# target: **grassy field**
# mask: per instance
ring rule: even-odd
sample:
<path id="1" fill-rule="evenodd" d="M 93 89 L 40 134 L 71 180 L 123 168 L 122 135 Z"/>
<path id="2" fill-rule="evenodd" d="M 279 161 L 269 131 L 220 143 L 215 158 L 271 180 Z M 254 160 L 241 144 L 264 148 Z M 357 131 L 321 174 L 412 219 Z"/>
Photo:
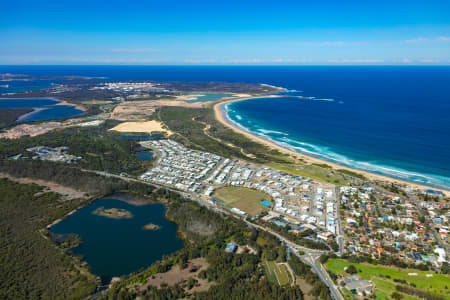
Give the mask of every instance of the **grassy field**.
<path id="1" fill-rule="evenodd" d="M 415 284 L 416 288 L 430 293 L 439 295 L 450 300 L 450 290 L 445 288 L 450 288 L 450 276 L 442 274 L 437 274 L 431 271 L 422 271 L 410 269 L 402 269 L 394 267 L 366 264 L 361 264 L 351 263 L 345 260 L 339 259 L 330 259 L 325 265 L 327 269 L 337 274 L 344 274 L 344 268 L 350 265 L 354 265 L 358 271 L 358 274 L 365 279 L 373 281 L 376 285 L 376 289 L 375 294 L 378 299 L 387 299 L 395 289 L 395 284 L 394 279 L 405 280 L 411 284 Z M 408 275 L 408 273 L 417 273 L 417 276 Z M 405 294 L 405 299 L 416 299 L 412 297 L 407 297 Z M 426 274 L 432 274 L 432 277 L 427 277 Z"/>
<path id="2" fill-rule="evenodd" d="M 280 265 L 273 261 L 264 261 L 264 266 L 268 280 L 273 283 L 277 283 L 282 286 L 291 284 L 291 279 L 285 265 Z"/>
<path id="3" fill-rule="evenodd" d="M 256 215 L 264 211 L 268 211 L 270 208 L 265 207 L 260 204 L 261 201 L 271 201 L 271 197 L 267 194 L 259 191 L 247 188 L 241 187 L 225 187 L 215 190 L 214 196 L 223 201 L 228 205 L 232 207 L 235 207 L 246 212 L 247 213 L 252 216 Z"/>
<path id="4" fill-rule="evenodd" d="M 292 174 L 309 178 L 319 181 L 324 182 L 340 185 L 344 185 L 348 184 L 348 181 L 342 178 L 330 174 L 330 169 L 314 165 L 299 165 L 299 168 L 293 167 L 289 165 L 276 163 L 271 163 L 266 166 L 276 169 Z"/>

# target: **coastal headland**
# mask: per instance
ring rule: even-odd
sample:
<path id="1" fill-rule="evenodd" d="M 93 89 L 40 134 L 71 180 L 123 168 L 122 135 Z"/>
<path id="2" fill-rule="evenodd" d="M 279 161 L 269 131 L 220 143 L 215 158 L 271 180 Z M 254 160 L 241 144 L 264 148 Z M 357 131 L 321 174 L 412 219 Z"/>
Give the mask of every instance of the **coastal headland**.
<path id="1" fill-rule="evenodd" d="M 353 169 L 342 165 L 294 151 L 279 145 L 272 140 L 257 136 L 250 132 L 236 126 L 228 117 L 225 106 L 233 102 L 253 100 L 261 98 L 261 96 L 257 96 L 253 97 L 244 97 L 222 101 L 213 105 L 214 113 L 217 120 L 224 125 L 254 141 L 270 147 L 301 161 L 307 164 L 324 164 L 328 165 L 334 169 L 342 169 L 358 173 L 364 176 L 369 180 L 380 181 L 402 185 L 406 185 L 422 191 L 430 188 L 430 186 L 423 185 L 410 182 L 361 170 L 357 169 Z M 450 191 L 448 190 L 431 187 L 436 190 L 443 192 L 446 196 L 450 196 Z M 282 96 L 272 95 L 264 96 L 264 98 L 276 98 Z"/>

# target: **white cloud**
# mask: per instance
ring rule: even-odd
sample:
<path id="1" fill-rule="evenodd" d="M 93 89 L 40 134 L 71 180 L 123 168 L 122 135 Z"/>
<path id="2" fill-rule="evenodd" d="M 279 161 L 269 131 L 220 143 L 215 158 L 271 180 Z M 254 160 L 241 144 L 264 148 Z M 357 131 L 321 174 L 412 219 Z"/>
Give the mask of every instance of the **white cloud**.
<path id="1" fill-rule="evenodd" d="M 428 42 L 429 40 L 429 39 L 421 37 L 417 38 L 416 38 L 405 40 L 406 43 L 421 43 Z"/>
<path id="2" fill-rule="evenodd" d="M 149 48 L 114 48 L 109 50 L 112 52 L 125 53 L 145 53 L 153 52 L 157 52 L 161 51 L 159 49 Z"/>
<path id="3" fill-rule="evenodd" d="M 439 60 L 431 59 L 420 59 L 419 62 L 422 63 L 430 63 L 432 64 L 441 62 Z"/>
<path id="4" fill-rule="evenodd" d="M 449 42 L 450 41 L 450 37 L 442 36 L 441 36 L 437 38 L 438 41 Z"/>
<path id="5" fill-rule="evenodd" d="M 379 63 L 383 63 L 384 61 L 385 60 L 377 59 L 338 59 L 334 60 L 328 60 L 329 63 L 351 63 L 349 64 L 357 63 L 368 64 Z"/>
<path id="6" fill-rule="evenodd" d="M 365 45 L 369 44 L 368 42 L 354 41 L 295 41 L 293 42 L 289 42 L 289 44 L 299 45 L 310 46 L 319 46 L 317 47 L 324 46 L 350 46 Z"/>
<path id="7" fill-rule="evenodd" d="M 405 43 L 416 44 L 420 43 L 439 42 L 450 42 L 450 37 L 444 36 L 439 36 L 441 37 L 431 38 L 427 38 L 421 37 L 405 40 Z"/>

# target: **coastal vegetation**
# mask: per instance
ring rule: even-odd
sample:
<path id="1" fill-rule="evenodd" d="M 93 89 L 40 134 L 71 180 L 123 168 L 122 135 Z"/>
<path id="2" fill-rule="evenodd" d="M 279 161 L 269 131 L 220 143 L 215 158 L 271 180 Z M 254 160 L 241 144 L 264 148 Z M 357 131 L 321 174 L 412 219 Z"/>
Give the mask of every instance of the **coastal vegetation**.
<path id="1" fill-rule="evenodd" d="M 32 109 L 0 109 L 0 129 L 3 128 L 13 125 L 17 122 L 16 121 L 20 116 L 30 112 L 34 110 Z"/>
<path id="2" fill-rule="evenodd" d="M 118 219 L 126 219 L 133 218 L 133 214 L 127 210 L 123 209 L 113 208 L 105 209 L 104 207 L 100 207 L 98 208 L 91 213 L 93 214 L 109 218 Z"/>
<path id="3" fill-rule="evenodd" d="M 243 135 L 225 126 L 216 119 L 212 105 L 201 108 L 161 107 L 151 118 L 156 118 L 166 124 L 170 130 L 175 133 L 169 137 L 185 145 L 187 147 L 199 150 L 210 152 L 227 157 L 233 157 L 257 163 L 265 164 L 271 167 L 288 173 L 338 185 L 345 185 L 351 182 L 355 181 L 359 182 L 363 179 L 359 173 L 350 171 L 332 170 L 329 165 L 307 164 L 275 149 L 271 149 L 267 146 L 254 141 Z"/>
<path id="4" fill-rule="evenodd" d="M 96 277 L 89 273 L 85 264 L 65 250 L 55 247 L 42 229 L 50 223 L 87 202 L 79 199 L 61 201 L 59 194 L 43 192 L 43 188 L 36 185 L 26 185 L 11 182 L 5 179 L 0 179 L 0 189 L 2 193 L 0 200 L 0 258 L 0 299 L 78 299 L 83 298 L 94 292 L 98 283 Z"/>
<path id="5" fill-rule="evenodd" d="M 43 145 L 50 147 L 68 146 L 68 152 L 73 155 L 83 157 L 76 163 L 81 167 L 87 169 L 105 171 L 117 173 L 124 172 L 135 172 L 140 170 L 143 166 L 139 160 L 135 157 L 133 150 L 137 145 L 137 141 L 130 139 L 121 139 L 119 133 L 111 132 L 107 130 L 118 123 L 115 121 L 108 121 L 96 127 L 73 127 L 49 132 L 45 134 L 33 137 L 25 136 L 19 139 L 7 140 L 0 140 L 2 146 L 0 149 L 0 159 L 6 159 L 12 156 L 20 153 L 25 155 L 25 157 L 29 156 L 26 149 L 32 147 Z"/>
<path id="6" fill-rule="evenodd" d="M 298 164 L 287 164 L 273 163 L 269 163 L 268 166 L 288 173 L 312 179 L 337 185 L 347 185 L 350 181 L 345 179 L 341 175 L 336 173 L 328 168 L 323 167 L 318 165 Z"/>
<path id="7" fill-rule="evenodd" d="M 144 231 L 145 230 L 159 230 L 161 227 L 158 225 L 151 223 L 149 223 L 143 226 Z"/>
<path id="8" fill-rule="evenodd" d="M 266 146 L 255 142 L 225 126 L 215 119 L 214 112 L 211 107 L 203 108 L 162 107 L 157 114 L 160 120 L 168 126 L 171 131 L 176 133 L 170 137 L 183 144 L 187 147 L 210 152 L 227 157 L 234 157 L 256 162 L 266 162 L 270 161 L 283 162 L 291 161 L 287 155 L 282 154 L 276 150 L 271 150 Z"/>

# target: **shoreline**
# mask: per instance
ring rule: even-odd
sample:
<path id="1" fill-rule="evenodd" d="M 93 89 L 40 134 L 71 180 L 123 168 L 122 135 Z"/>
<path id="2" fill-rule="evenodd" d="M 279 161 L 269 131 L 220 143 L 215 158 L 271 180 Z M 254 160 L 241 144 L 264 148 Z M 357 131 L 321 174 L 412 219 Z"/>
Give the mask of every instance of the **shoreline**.
<path id="1" fill-rule="evenodd" d="M 48 99 L 59 102 L 53 105 L 57 106 L 58 105 L 73 106 L 77 109 L 82 111 L 84 113 L 75 116 L 73 117 L 77 117 L 83 115 L 87 112 L 87 110 L 83 105 L 75 104 L 70 103 L 65 100 L 58 99 L 54 97 L 41 97 L 21 98 L 4 98 L 0 97 L 0 100 L 22 99 Z M 32 111 L 22 115 L 17 118 L 15 122 L 20 122 L 26 118 L 31 116 L 41 111 L 49 109 L 49 107 L 31 107 Z"/>
<path id="2" fill-rule="evenodd" d="M 75 106 L 75 108 L 81 110 L 85 112 L 87 112 L 87 108 L 80 104 L 75 104 L 67 102 L 67 100 L 64 100 L 53 97 L 38 97 L 20 98 L 16 98 L 12 97 L 2 98 L 0 94 L 0 100 L 9 100 L 20 99 L 24 100 L 29 99 L 48 99 L 56 101 L 58 101 L 59 102 L 53 105 L 58 105 Z"/>
<path id="3" fill-rule="evenodd" d="M 224 107 L 224 106 L 233 102 L 244 101 L 262 98 L 266 98 L 269 96 L 256 96 L 246 98 L 232 99 L 216 103 L 213 106 L 215 117 L 219 122 L 235 131 L 236 132 L 242 134 L 253 141 L 260 143 L 270 148 L 274 148 L 282 153 L 287 154 L 303 161 L 308 164 L 325 164 L 330 166 L 334 169 L 342 169 L 362 174 L 369 180 L 383 181 L 402 185 L 406 185 L 422 191 L 428 189 L 437 190 L 443 192 L 445 196 L 450 196 L 450 190 L 435 187 L 411 182 L 387 176 L 388 175 L 381 175 L 367 171 L 352 168 L 345 166 L 319 158 L 308 155 L 288 149 L 279 145 L 275 142 L 269 139 L 258 136 L 248 131 L 238 127 L 230 120 Z M 281 97 L 282 96 L 272 95 L 271 98 Z"/>

